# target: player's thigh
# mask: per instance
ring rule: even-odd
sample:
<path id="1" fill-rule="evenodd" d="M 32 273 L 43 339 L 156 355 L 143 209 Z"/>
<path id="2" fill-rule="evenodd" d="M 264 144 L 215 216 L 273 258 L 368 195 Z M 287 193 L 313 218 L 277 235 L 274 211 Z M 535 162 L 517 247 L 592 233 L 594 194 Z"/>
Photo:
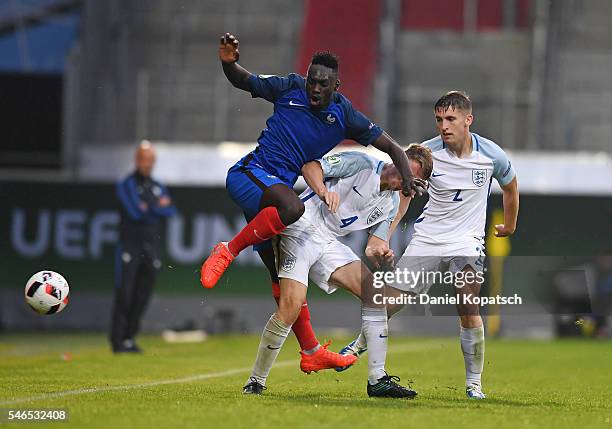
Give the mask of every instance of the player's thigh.
<path id="1" fill-rule="evenodd" d="M 478 325 L 480 311 L 480 305 L 472 299 L 479 297 L 482 284 L 481 280 L 478 278 L 477 273 L 471 265 L 466 265 L 463 269 L 455 274 L 455 284 L 454 288 L 455 294 L 458 298 L 456 308 L 459 315 L 462 321 L 462 326 L 466 327 L 466 322 L 469 326 L 474 322 Z M 477 320 L 471 320 L 475 318 Z"/>
<path id="2" fill-rule="evenodd" d="M 385 286 L 383 290 L 384 295 L 386 304 L 387 313 L 387 317 L 390 318 L 394 315 L 402 310 L 407 305 L 409 296 L 414 296 L 414 294 L 397 289 L 389 286 Z"/>
<path id="3" fill-rule="evenodd" d="M 328 294 L 333 293 L 339 287 L 347 290 L 359 297 L 361 296 L 361 289 L 359 277 L 361 269 L 361 262 L 358 256 L 346 245 L 334 239 L 334 240 L 325 244 L 320 253 L 310 269 L 309 276 L 310 280 Z"/>
<path id="4" fill-rule="evenodd" d="M 444 253 L 445 258 L 443 258 L 449 262 L 449 271 L 454 272 L 460 272 L 469 267 L 471 267 L 472 271 L 483 274 L 486 255 L 483 240 L 475 238 L 461 243 L 446 246 Z"/>
<path id="5" fill-rule="evenodd" d="M 392 276 L 385 277 L 387 285 L 397 290 L 417 295 L 427 293 L 429 289 L 438 279 L 442 265 L 442 260 L 438 247 L 433 245 L 422 245 L 410 244 L 407 248 L 402 256 L 397 262 Z"/>
<path id="6" fill-rule="evenodd" d="M 284 279 L 290 279 L 308 286 L 308 280 L 309 272 L 314 263 L 320 258 L 323 251 L 323 246 L 312 239 L 308 231 L 293 231 L 290 227 L 282 234 L 274 238 L 273 243 L 276 259 L 276 268 L 280 282 Z"/>
<path id="7" fill-rule="evenodd" d="M 362 268 L 368 269 L 361 261 L 353 261 L 336 269 L 328 279 L 328 284 L 332 285 L 332 287 L 338 287 L 348 291 L 361 299 L 362 294 L 361 275 Z"/>
<path id="8" fill-rule="evenodd" d="M 484 278 L 484 258 L 485 260 L 484 246 L 481 240 L 475 239 L 461 243 L 450 245 L 446 256 L 449 262 L 449 271 L 453 274 L 455 295 L 458 297 L 457 309 L 459 316 L 469 322 L 472 317 L 476 317 L 478 323 L 479 317 L 479 305 L 473 302 L 473 298 L 478 297 Z"/>
<path id="9" fill-rule="evenodd" d="M 291 188 L 280 179 L 260 168 L 256 167 L 246 167 L 235 165 L 228 172 L 226 180 L 226 188 L 230 196 L 234 201 L 243 211 L 248 221 L 252 220 L 259 212 L 261 209 L 272 205 L 278 207 L 282 200 L 264 202 L 264 196 L 276 195 L 277 194 L 287 195 L 287 198 L 291 198 L 291 194 L 300 201 Z M 272 193 L 266 192 L 273 187 L 281 189 Z"/>
<path id="10" fill-rule="evenodd" d="M 264 208 L 272 206 L 277 208 L 280 218 L 284 225 L 290 225 L 299 219 L 304 212 L 305 208 L 304 204 L 294 190 L 283 183 L 276 183 L 269 187 L 263 192 L 259 207 L 260 210 Z"/>

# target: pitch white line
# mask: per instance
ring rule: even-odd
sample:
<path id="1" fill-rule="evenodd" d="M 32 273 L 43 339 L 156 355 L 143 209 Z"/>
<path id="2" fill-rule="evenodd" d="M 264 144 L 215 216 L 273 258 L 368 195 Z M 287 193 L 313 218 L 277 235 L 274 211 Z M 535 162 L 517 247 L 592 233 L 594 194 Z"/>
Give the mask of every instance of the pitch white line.
<path id="1" fill-rule="evenodd" d="M 244 367 L 213 373 L 203 374 L 179 378 L 155 381 L 143 383 L 102 387 L 96 387 L 56 392 L 29 397 L 0 402 L 0 406 L 10 405 L 58 398 L 85 394 L 138 389 L 158 386 L 162 385 L 179 384 L 216 378 L 251 372 L 252 367 Z M 417 344 L 389 348 L 388 354 L 396 354 L 409 352 L 426 350 L 436 348 L 432 345 L 422 345 Z M 299 364 L 299 360 L 292 360 L 290 361 L 282 361 L 274 364 L 274 368 L 285 367 Z"/>

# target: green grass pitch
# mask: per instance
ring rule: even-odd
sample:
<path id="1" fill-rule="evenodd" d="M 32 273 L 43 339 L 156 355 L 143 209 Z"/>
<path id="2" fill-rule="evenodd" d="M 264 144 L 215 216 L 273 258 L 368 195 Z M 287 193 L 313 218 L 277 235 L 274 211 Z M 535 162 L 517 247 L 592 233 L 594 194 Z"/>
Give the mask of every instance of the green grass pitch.
<path id="1" fill-rule="evenodd" d="M 612 343 L 573 340 L 557 341 L 488 340 L 483 384 L 489 399 L 480 402 L 468 401 L 463 392 L 463 360 L 457 338 L 391 338 L 387 369 L 420 392 L 416 400 L 370 399 L 365 392 L 367 362 L 365 357 L 352 369 L 343 373 L 325 371 L 308 376 L 299 371 L 297 345 L 292 337 L 286 342 L 268 381 L 268 389 L 262 397 L 242 396 L 241 391 L 256 352 L 258 336 L 216 337 L 200 344 L 166 344 L 156 337 L 146 336 L 141 339 L 144 355 L 112 356 L 103 336 L 98 334 L 8 334 L 0 339 L 0 408 L 22 409 L 67 408 L 71 416 L 67 423 L 48 423 L 54 427 L 102 428 L 262 428 L 279 427 L 302 428 L 388 428 L 489 427 L 502 428 L 593 427 L 612 428 Z M 348 338 L 336 339 L 332 347 L 340 348 Z M 38 423 L 34 426 L 40 428 L 48 425 Z"/>

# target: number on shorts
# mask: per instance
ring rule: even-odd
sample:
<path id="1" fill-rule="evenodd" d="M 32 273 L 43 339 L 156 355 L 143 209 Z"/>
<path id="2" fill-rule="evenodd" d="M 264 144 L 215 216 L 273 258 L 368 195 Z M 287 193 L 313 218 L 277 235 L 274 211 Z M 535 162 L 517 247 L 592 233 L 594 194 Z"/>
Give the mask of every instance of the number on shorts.
<path id="1" fill-rule="evenodd" d="M 348 226 L 355 222 L 358 218 L 358 216 L 354 216 L 350 217 L 341 219 L 341 223 L 340 228 L 343 228 Z"/>

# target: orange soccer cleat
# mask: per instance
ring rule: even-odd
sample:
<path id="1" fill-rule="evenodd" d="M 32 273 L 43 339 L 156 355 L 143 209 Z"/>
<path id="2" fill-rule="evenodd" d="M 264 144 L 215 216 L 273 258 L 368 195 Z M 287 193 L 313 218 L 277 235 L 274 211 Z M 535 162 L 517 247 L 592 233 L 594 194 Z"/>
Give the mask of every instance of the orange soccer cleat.
<path id="1" fill-rule="evenodd" d="M 316 372 L 320 370 L 329 369 L 337 367 L 348 367 L 354 364 L 359 359 L 353 355 L 342 355 L 328 350 L 327 347 L 332 343 L 329 341 L 314 353 L 310 355 L 305 354 L 304 352 L 300 352 L 301 356 L 300 369 L 309 375 L 312 371 Z"/>
<path id="2" fill-rule="evenodd" d="M 203 264 L 201 270 L 201 283 L 206 288 L 213 288 L 222 276 L 235 257 L 229 250 L 227 242 L 219 242 L 213 249 L 210 255 Z"/>

